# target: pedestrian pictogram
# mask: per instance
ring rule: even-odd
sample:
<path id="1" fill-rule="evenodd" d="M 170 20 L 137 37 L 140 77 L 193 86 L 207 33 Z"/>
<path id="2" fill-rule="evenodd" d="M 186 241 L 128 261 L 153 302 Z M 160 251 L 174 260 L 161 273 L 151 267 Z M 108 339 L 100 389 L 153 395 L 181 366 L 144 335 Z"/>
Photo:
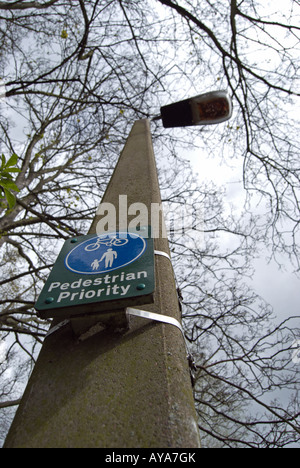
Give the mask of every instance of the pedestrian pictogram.
<path id="1" fill-rule="evenodd" d="M 109 268 L 113 266 L 114 259 L 117 258 L 117 252 L 115 251 L 111 248 L 109 248 L 103 255 L 100 260 L 100 263 L 104 258 L 105 260 L 105 268 Z"/>

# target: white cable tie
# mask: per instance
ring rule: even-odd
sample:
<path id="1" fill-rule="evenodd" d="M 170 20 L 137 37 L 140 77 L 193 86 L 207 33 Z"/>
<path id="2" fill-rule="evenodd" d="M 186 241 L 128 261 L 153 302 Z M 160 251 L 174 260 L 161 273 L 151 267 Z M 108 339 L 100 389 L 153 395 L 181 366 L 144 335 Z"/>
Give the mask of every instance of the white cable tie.
<path id="1" fill-rule="evenodd" d="M 186 346 L 187 351 L 188 353 L 188 346 L 187 348 L 186 338 L 182 326 L 178 320 L 172 317 L 164 315 L 146 311 L 138 309 L 131 308 L 127 308 L 126 311 L 126 315 L 131 315 L 140 317 L 145 318 L 151 320 L 157 321 L 170 324 L 177 327 L 181 332 Z"/>
<path id="2" fill-rule="evenodd" d="M 187 354 L 187 358 L 189 366 L 191 381 L 193 388 L 195 384 L 195 372 L 197 369 L 193 356 L 189 351 L 187 341 L 182 326 L 178 320 L 172 317 L 155 313 L 133 308 L 126 308 L 126 316 L 131 315 L 148 319 L 161 322 L 170 324 L 176 326 L 181 332 L 184 339 Z"/>
<path id="3" fill-rule="evenodd" d="M 65 320 L 59 323 L 55 326 L 51 328 L 50 329 L 46 335 L 45 338 L 49 337 L 50 335 L 54 333 L 61 328 L 70 322 L 70 320 L 68 319 Z"/>
<path id="4" fill-rule="evenodd" d="M 169 255 L 165 252 L 157 250 L 154 250 L 154 254 L 157 255 L 163 256 L 167 258 L 171 261 L 171 259 Z"/>

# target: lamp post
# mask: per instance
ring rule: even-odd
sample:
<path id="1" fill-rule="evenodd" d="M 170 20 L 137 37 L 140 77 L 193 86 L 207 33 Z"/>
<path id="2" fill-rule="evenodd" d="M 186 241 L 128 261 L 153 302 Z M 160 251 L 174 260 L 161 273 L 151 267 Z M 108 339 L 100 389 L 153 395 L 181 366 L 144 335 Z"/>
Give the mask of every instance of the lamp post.
<path id="1" fill-rule="evenodd" d="M 180 323 L 180 311 L 167 237 L 163 233 L 163 219 L 159 235 L 154 238 L 153 254 L 155 285 L 152 295 L 151 288 L 144 297 L 143 290 L 151 287 L 147 283 L 153 269 L 144 263 L 144 256 L 151 257 L 152 240 L 142 240 L 140 231 L 135 231 L 132 242 L 120 238 L 120 233 L 128 235 L 135 213 L 131 209 L 124 217 L 124 196 L 128 207 L 143 206 L 150 215 L 153 205 L 162 206 L 151 137 L 149 120 L 142 120 L 135 123 L 126 143 L 87 236 L 67 241 L 47 282 L 36 307 L 40 316 L 55 317 L 48 335 L 45 340 L 3 448 L 198 448 L 200 443 L 185 343 Z M 98 232 L 108 203 L 119 214 L 115 227 L 115 233 L 108 238 Z M 136 239 L 148 247 L 131 261 L 126 263 L 133 250 L 127 248 Z M 100 270 L 100 250 L 111 254 L 112 245 L 116 253 Z M 171 118 L 178 123 L 170 109 L 162 109 L 163 123 L 169 125 Z M 192 115 L 194 102 L 203 106 L 207 101 L 192 101 Z M 113 299 L 105 300 L 108 290 Z M 117 269 L 111 264 L 120 261 Z"/>

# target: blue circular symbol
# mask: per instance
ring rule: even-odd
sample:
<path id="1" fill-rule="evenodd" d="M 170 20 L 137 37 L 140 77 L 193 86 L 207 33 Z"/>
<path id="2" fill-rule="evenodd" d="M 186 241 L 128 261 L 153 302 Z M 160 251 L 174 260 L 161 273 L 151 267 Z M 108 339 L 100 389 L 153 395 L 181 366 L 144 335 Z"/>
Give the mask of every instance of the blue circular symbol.
<path id="1" fill-rule="evenodd" d="M 146 240 L 137 234 L 125 232 L 115 232 L 113 233 L 105 234 L 88 239 L 78 245 L 68 253 L 65 259 L 65 265 L 67 269 L 73 272 L 81 274 L 95 274 L 104 273 L 121 268 L 132 263 L 142 256 L 147 246 Z"/>

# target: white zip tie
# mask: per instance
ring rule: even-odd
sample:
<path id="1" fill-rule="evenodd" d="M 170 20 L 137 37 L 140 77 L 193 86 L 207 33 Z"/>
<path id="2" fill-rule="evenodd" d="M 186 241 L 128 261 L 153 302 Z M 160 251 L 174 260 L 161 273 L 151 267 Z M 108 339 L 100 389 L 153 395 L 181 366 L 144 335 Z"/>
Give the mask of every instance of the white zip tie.
<path id="1" fill-rule="evenodd" d="M 165 323 L 170 324 L 177 327 L 181 332 L 184 339 L 187 354 L 187 358 L 189 366 L 192 386 L 194 387 L 195 383 L 195 374 L 194 374 L 197 369 L 194 359 L 193 355 L 189 351 L 187 341 L 182 326 L 178 320 L 172 317 L 155 313 L 133 308 L 126 308 L 126 316 L 131 315 Z"/>
<path id="2" fill-rule="evenodd" d="M 151 320 L 157 321 L 170 324 L 177 327 L 181 332 L 184 339 L 185 344 L 187 351 L 188 354 L 190 354 L 187 347 L 186 338 L 182 326 L 178 320 L 172 317 L 143 310 L 131 308 L 126 308 L 126 315 L 131 315 L 144 318 Z"/>
<path id="3" fill-rule="evenodd" d="M 173 266 L 171 257 L 165 252 L 164 251 L 154 250 L 154 254 L 157 255 L 166 257 L 170 262 L 173 270 L 174 278 L 176 285 L 177 290 L 179 289 L 178 284 L 178 283 Z M 181 308 L 180 299 L 179 301 L 180 306 Z"/>
<path id="4" fill-rule="evenodd" d="M 50 335 L 54 333 L 61 328 L 70 322 L 70 320 L 68 319 L 65 320 L 59 323 L 55 326 L 51 328 L 50 329 L 46 335 L 45 338 L 49 337 Z"/>
<path id="5" fill-rule="evenodd" d="M 154 250 L 154 254 L 157 255 L 163 256 L 167 258 L 172 262 L 170 256 L 165 252 L 157 250 Z"/>

